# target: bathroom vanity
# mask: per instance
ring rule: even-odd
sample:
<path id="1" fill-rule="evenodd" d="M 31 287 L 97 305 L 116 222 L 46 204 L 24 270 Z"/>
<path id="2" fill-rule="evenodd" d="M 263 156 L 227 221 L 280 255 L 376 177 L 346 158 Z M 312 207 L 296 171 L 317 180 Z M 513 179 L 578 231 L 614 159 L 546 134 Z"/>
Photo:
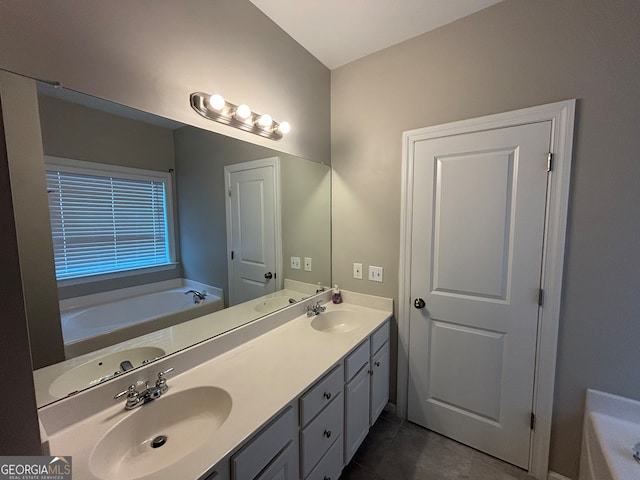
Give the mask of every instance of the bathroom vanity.
<path id="1" fill-rule="evenodd" d="M 335 305 L 329 302 L 329 291 L 202 343 L 112 381 L 40 409 L 44 446 L 53 455 L 73 455 L 73 472 L 78 479 L 143 479 L 262 480 L 287 478 L 336 480 L 365 437 L 387 402 L 389 381 L 389 341 L 392 300 L 345 292 L 343 304 Z M 153 381 L 157 373 L 175 367 L 174 374 L 167 376 L 168 391 L 158 399 L 131 410 L 125 410 L 125 400 L 113 400 L 113 396 L 136 382 Z M 319 301 L 325 304 L 326 312 L 307 317 L 306 307 Z"/>

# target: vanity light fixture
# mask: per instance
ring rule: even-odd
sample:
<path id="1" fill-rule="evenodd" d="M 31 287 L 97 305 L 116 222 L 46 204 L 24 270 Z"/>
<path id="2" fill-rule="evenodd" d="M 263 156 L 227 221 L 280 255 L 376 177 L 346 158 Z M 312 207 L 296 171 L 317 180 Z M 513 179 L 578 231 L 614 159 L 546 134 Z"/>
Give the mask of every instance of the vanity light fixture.
<path id="1" fill-rule="evenodd" d="M 286 134 L 290 132 L 291 127 L 288 122 L 277 123 L 269 114 L 259 114 L 252 111 L 249 106 L 245 104 L 235 105 L 225 100 L 221 95 L 217 94 L 212 95 L 200 92 L 193 92 L 190 97 L 190 103 L 193 109 L 205 118 L 268 138 L 275 140 L 279 140 Z"/>

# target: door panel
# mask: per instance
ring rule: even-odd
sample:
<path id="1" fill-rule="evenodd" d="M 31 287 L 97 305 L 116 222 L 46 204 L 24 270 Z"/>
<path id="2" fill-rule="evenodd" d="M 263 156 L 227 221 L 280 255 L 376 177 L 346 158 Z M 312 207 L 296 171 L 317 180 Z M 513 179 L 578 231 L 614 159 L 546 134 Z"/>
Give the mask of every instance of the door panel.
<path id="1" fill-rule="evenodd" d="M 504 299 L 506 294 L 511 224 L 514 150 L 496 152 L 480 152 L 438 157 L 436 161 L 436 174 L 434 214 L 434 241 L 433 292 Z M 478 255 L 478 244 L 486 246 L 482 255 Z M 483 228 L 489 224 L 493 228 Z"/>
<path id="2" fill-rule="evenodd" d="M 412 299 L 424 298 L 426 309 L 412 309 L 410 322 L 408 415 L 410 420 L 524 468 L 528 467 L 533 384 L 538 314 L 537 295 L 540 283 L 547 179 L 546 156 L 550 148 L 551 122 L 543 122 L 468 134 L 427 140 L 416 143 L 413 157 L 414 179 L 411 284 Z"/>
<path id="3" fill-rule="evenodd" d="M 276 237 L 279 233 L 276 215 L 277 209 L 276 162 L 259 161 L 225 167 L 229 187 L 228 210 L 228 232 L 229 249 L 232 254 L 229 263 L 229 304 L 234 305 L 274 292 L 277 288 L 277 279 L 264 277 L 270 272 L 276 274 L 277 241 Z"/>

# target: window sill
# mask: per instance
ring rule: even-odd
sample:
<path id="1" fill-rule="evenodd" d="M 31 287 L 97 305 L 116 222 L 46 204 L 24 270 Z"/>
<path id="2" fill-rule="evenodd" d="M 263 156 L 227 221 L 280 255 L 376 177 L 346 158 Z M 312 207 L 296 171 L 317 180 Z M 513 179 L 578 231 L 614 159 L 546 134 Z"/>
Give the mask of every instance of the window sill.
<path id="1" fill-rule="evenodd" d="M 71 286 L 98 282 L 112 279 L 142 275 L 175 269 L 179 264 L 176 262 L 166 264 L 157 266 L 127 270 L 117 272 L 87 276 L 63 280 L 59 280 L 57 283 L 58 288 Z"/>

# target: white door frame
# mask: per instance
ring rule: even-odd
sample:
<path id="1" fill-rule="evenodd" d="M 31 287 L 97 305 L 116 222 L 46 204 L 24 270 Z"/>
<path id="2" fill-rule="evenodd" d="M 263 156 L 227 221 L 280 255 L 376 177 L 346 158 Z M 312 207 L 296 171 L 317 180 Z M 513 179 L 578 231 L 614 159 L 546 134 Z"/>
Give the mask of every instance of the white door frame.
<path id="1" fill-rule="evenodd" d="M 228 282 L 229 298 L 232 298 L 231 294 L 233 274 L 233 262 L 231 262 L 231 204 L 228 191 L 229 193 L 231 186 L 231 174 L 235 172 L 242 171 L 254 168 L 259 168 L 269 166 L 273 166 L 273 175 L 275 203 L 275 226 L 276 230 L 275 239 L 276 260 L 275 270 L 276 274 L 275 283 L 275 290 L 277 291 L 283 288 L 282 261 L 282 238 L 281 215 L 280 171 L 280 161 L 279 157 L 270 157 L 268 158 L 255 160 L 224 166 L 225 198 L 226 226 L 227 248 Z"/>
<path id="2" fill-rule="evenodd" d="M 547 479 L 553 403 L 558 334 L 561 300 L 573 138 L 575 107 L 575 99 L 565 101 L 409 131 L 403 133 L 400 267 L 399 272 L 398 340 L 397 413 L 402 418 L 407 418 L 409 369 L 408 351 L 410 330 L 411 295 L 410 291 L 413 188 L 413 156 L 415 143 L 430 139 L 545 121 L 552 121 L 551 152 L 553 156 L 553 167 L 548 179 L 547 204 L 541 285 L 544 290 L 544 304 L 539 313 L 533 400 L 533 411 L 536 416 L 536 424 L 532 436 L 529 466 L 529 473 L 539 479 Z"/>

